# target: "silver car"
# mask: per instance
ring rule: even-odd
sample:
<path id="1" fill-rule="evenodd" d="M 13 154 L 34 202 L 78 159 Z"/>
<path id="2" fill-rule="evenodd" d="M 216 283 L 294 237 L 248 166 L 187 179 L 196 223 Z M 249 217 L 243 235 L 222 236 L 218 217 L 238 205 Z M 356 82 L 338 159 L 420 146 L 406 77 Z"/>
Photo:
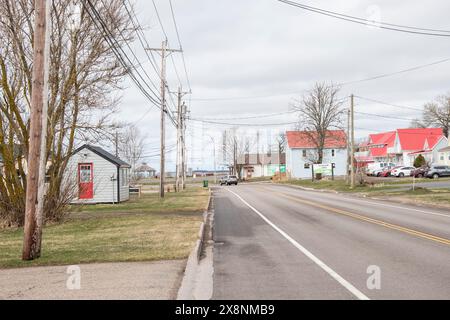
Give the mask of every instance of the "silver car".
<path id="1" fill-rule="evenodd" d="M 230 176 L 226 176 L 220 179 L 219 183 L 221 184 L 219 185 L 238 185 L 238 180 L 237 176 L 233 175 L 228 175 Z"/>

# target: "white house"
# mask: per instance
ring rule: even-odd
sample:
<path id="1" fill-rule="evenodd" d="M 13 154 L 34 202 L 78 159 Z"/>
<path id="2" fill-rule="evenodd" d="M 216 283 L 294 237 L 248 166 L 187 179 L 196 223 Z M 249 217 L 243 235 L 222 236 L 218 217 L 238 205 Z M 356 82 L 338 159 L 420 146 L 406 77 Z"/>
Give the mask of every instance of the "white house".
<path id="1" fill-rule="evenodd" d="M 312 166 L 317 160 L 317 148 L 313 140 L 314 133 L 302 131 L 290 131 L 286 133 L 288 145 L 287 144 L 286 161 L 286 169 L 289 177 L 297 179 L 308 179 L 312 177 Z M 342 130 L 337 130 L 333 131 L 330 131 L 325 141 L 325 146 L 323 152 L 323 164 L 335 164 L 334 174 L 337 176 L 341 176 L 346 175 L 347 159 L 347 144 L 346 133 Z"/>
<path id="2" fill-rule="evenodd" d="M 439 150 L 440 150 L 448 145 L 448 139 L 443 134 L 443 130 L 440 128 L 412 128 L 408 129 L 397 129 L 393 147 L 388 148 L 387 152 L 398 164 L 406 166 L 412 166 L 416 158 L 421 154 L 426 159 L 427 163 L 433 164 L 438 162 L 439 156 Z"/>
<path id="3" fill-rule="evenodd" d="M 449 146 L 439 150 L 438 163 L 438 164 L 445 165 L 450 165 L 450 141 L 449 139 L 448 145 Z"/>
<path id="4" fill-rule="evenodd" d="M 70 158 L 67 171 L 72 181 L 76 181 L 76 194 L 73 203 L 78 204 L 118 203 L 129 200 L 129 178 L 131 167 L 130 165 L 101 148 L 90 145 L 84 145 L 76 150 Z"/>
<path id="5" fill-rule="evenodd" d="M 238 158 L 238 164 L 242 166 L 242 178 L 247 179 L 265 177 L 271 177 L 280 171 L 284 172 L 285 166 L 285 153 L 281 153 L 281 160 L 278 152 L 270 154 L 245 154 Z"/>

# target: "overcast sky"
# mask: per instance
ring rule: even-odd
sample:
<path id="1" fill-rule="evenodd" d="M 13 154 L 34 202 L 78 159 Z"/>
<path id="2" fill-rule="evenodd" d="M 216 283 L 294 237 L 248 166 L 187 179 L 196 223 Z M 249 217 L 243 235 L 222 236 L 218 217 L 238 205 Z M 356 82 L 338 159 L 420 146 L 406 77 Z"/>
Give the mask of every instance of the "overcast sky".
<path id="1" fill-rule="evenodd" d="M 234 123 L 284 123 L 296 120 L 292 114 L 285 114 L 293 100 L 298 98 L 316 82 L 330 82 L 339 83 L 362 79 L 450 58 L 450 37 L 435 37 L 394 32 L 351 23 L 305 11 L 273 0 L 173 0 L 193 93 L 190 108 L 192 118 L 232 118 L 285 112 L 277 117 L 241 120 L 225 120 Z M 377 80 L 342 86 L 341 97 L 352 94 L 395 104 L 420 108 L 435 97 L 450 91 L 450 61 L 411 72 Z M 415 1 L 317 0 L 297 0 L 304 4 L 369 19 L 379 19 L 384 22 L 435 29 L 450 30 L 450 3 L 445 0 Z M 149 103 L 130 82 L 126 81 L 119 119 L 137 123 L 146 138 L 146 156 L 157 155 L 159 143 L 159 113 L 155 107 L 149 112 Z M 192 122 L 189 131 L 190 167 L 211 169 L 213 165 L 213 138 L 216 143 L 216 153 L 218 158 L 222 131 L 228 127 Z M 139 20 L 146 29 L 145 34 L 151 46 L 161 46 L 163 35 L 150 0 L 131 0 L 135 5 Z M 373 132 L 410 126 L 409 120 L 387 119 L 356 115 L 357 137 L 363 137 Z M 421 112 L 357 100 L 356 111 L 388 115 L 399 118 L 417 118 Z M 177 48 L 178 43 L 167 0 L 155 0 L 172 47 Z M 180 55 L 175 53 L 174 58 L 184 89 L 188 88 Z M 170 85 L 174 91 L 178 85 L 171 59 L 168 59 L 168 77 Z M 149 72 L 153 71 L 142 48 L 136 43 L 135 52 Z M 168 123 L 167 134 L 169 147 L 175 144 L 175 129 Z M 158 170 L 158 156 L 145 159 Z M 174 154 L 170 153 L 169 171 L 174 169 Z M 290 126 L 274 126 L 273 132 L 290 129 Z M 257 128 L 246 128 L 251 135 Z M 155 84 L 158 76 L 153 72 Z"/>

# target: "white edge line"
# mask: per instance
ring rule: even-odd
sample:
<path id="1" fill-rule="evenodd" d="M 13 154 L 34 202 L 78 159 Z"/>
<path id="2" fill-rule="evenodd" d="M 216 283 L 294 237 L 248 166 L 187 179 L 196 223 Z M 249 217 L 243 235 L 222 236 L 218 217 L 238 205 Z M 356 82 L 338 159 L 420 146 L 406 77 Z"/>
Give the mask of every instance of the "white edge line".
<path id="1" fill-rule="evenodd" d="M 285 238 L 299 250 L 310 259 L 337 281 L 344 287 L 360 300 L 370 300 L 370 299 L 350 283 L 342 277 L 318 258 L 292 238 L 288 234 L 278 227 L 256 209 L 252 206 L 240 196 L 227 188 L 226 190 L 234 195 L 239 199 L 247 206 L 260 216 L 262 219 Z"/>

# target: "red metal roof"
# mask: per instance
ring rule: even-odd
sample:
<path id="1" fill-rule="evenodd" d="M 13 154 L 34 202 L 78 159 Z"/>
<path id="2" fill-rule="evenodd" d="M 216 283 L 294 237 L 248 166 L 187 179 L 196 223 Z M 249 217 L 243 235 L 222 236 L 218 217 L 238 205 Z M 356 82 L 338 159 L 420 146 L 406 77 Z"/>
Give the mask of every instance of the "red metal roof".
<path id="1" fill-rule="evenodd" d="M 316 148 L 316 145 L 314 143 L 315 137 L 318 134 L 314 132 L 300 131 L 288 131 L 286 134 L 289 148 Z M 327 137 L 325 141 L 325 148 L 347 148 L 347 143 L 346 134 L 344 130 L 332 130 L 328 132 Z"/>
<path id="2" fill-rule="evenodd" d="M 400 143 L 402 150 L 413 151 L 425 149 L 433 149 L 443 136 L 443 132 L 442 128 L 419 128 L 415 129 L 399 129 L 397 130 L 399 137 Z M 426 147 L 426 142 L 429 144 Z"/>
<path id="3" fill-rule="evenodd" d="M 391 131 L 391 132 L 380 133 L 376 134 L 372 134 L 370 135 L 370 155 L 373 157 L 383 157 L 387 156 L 387 152 L 388 148 L 390 148 L 394 146 L 396 136 L 396 132 L 395 131 Z"/>

